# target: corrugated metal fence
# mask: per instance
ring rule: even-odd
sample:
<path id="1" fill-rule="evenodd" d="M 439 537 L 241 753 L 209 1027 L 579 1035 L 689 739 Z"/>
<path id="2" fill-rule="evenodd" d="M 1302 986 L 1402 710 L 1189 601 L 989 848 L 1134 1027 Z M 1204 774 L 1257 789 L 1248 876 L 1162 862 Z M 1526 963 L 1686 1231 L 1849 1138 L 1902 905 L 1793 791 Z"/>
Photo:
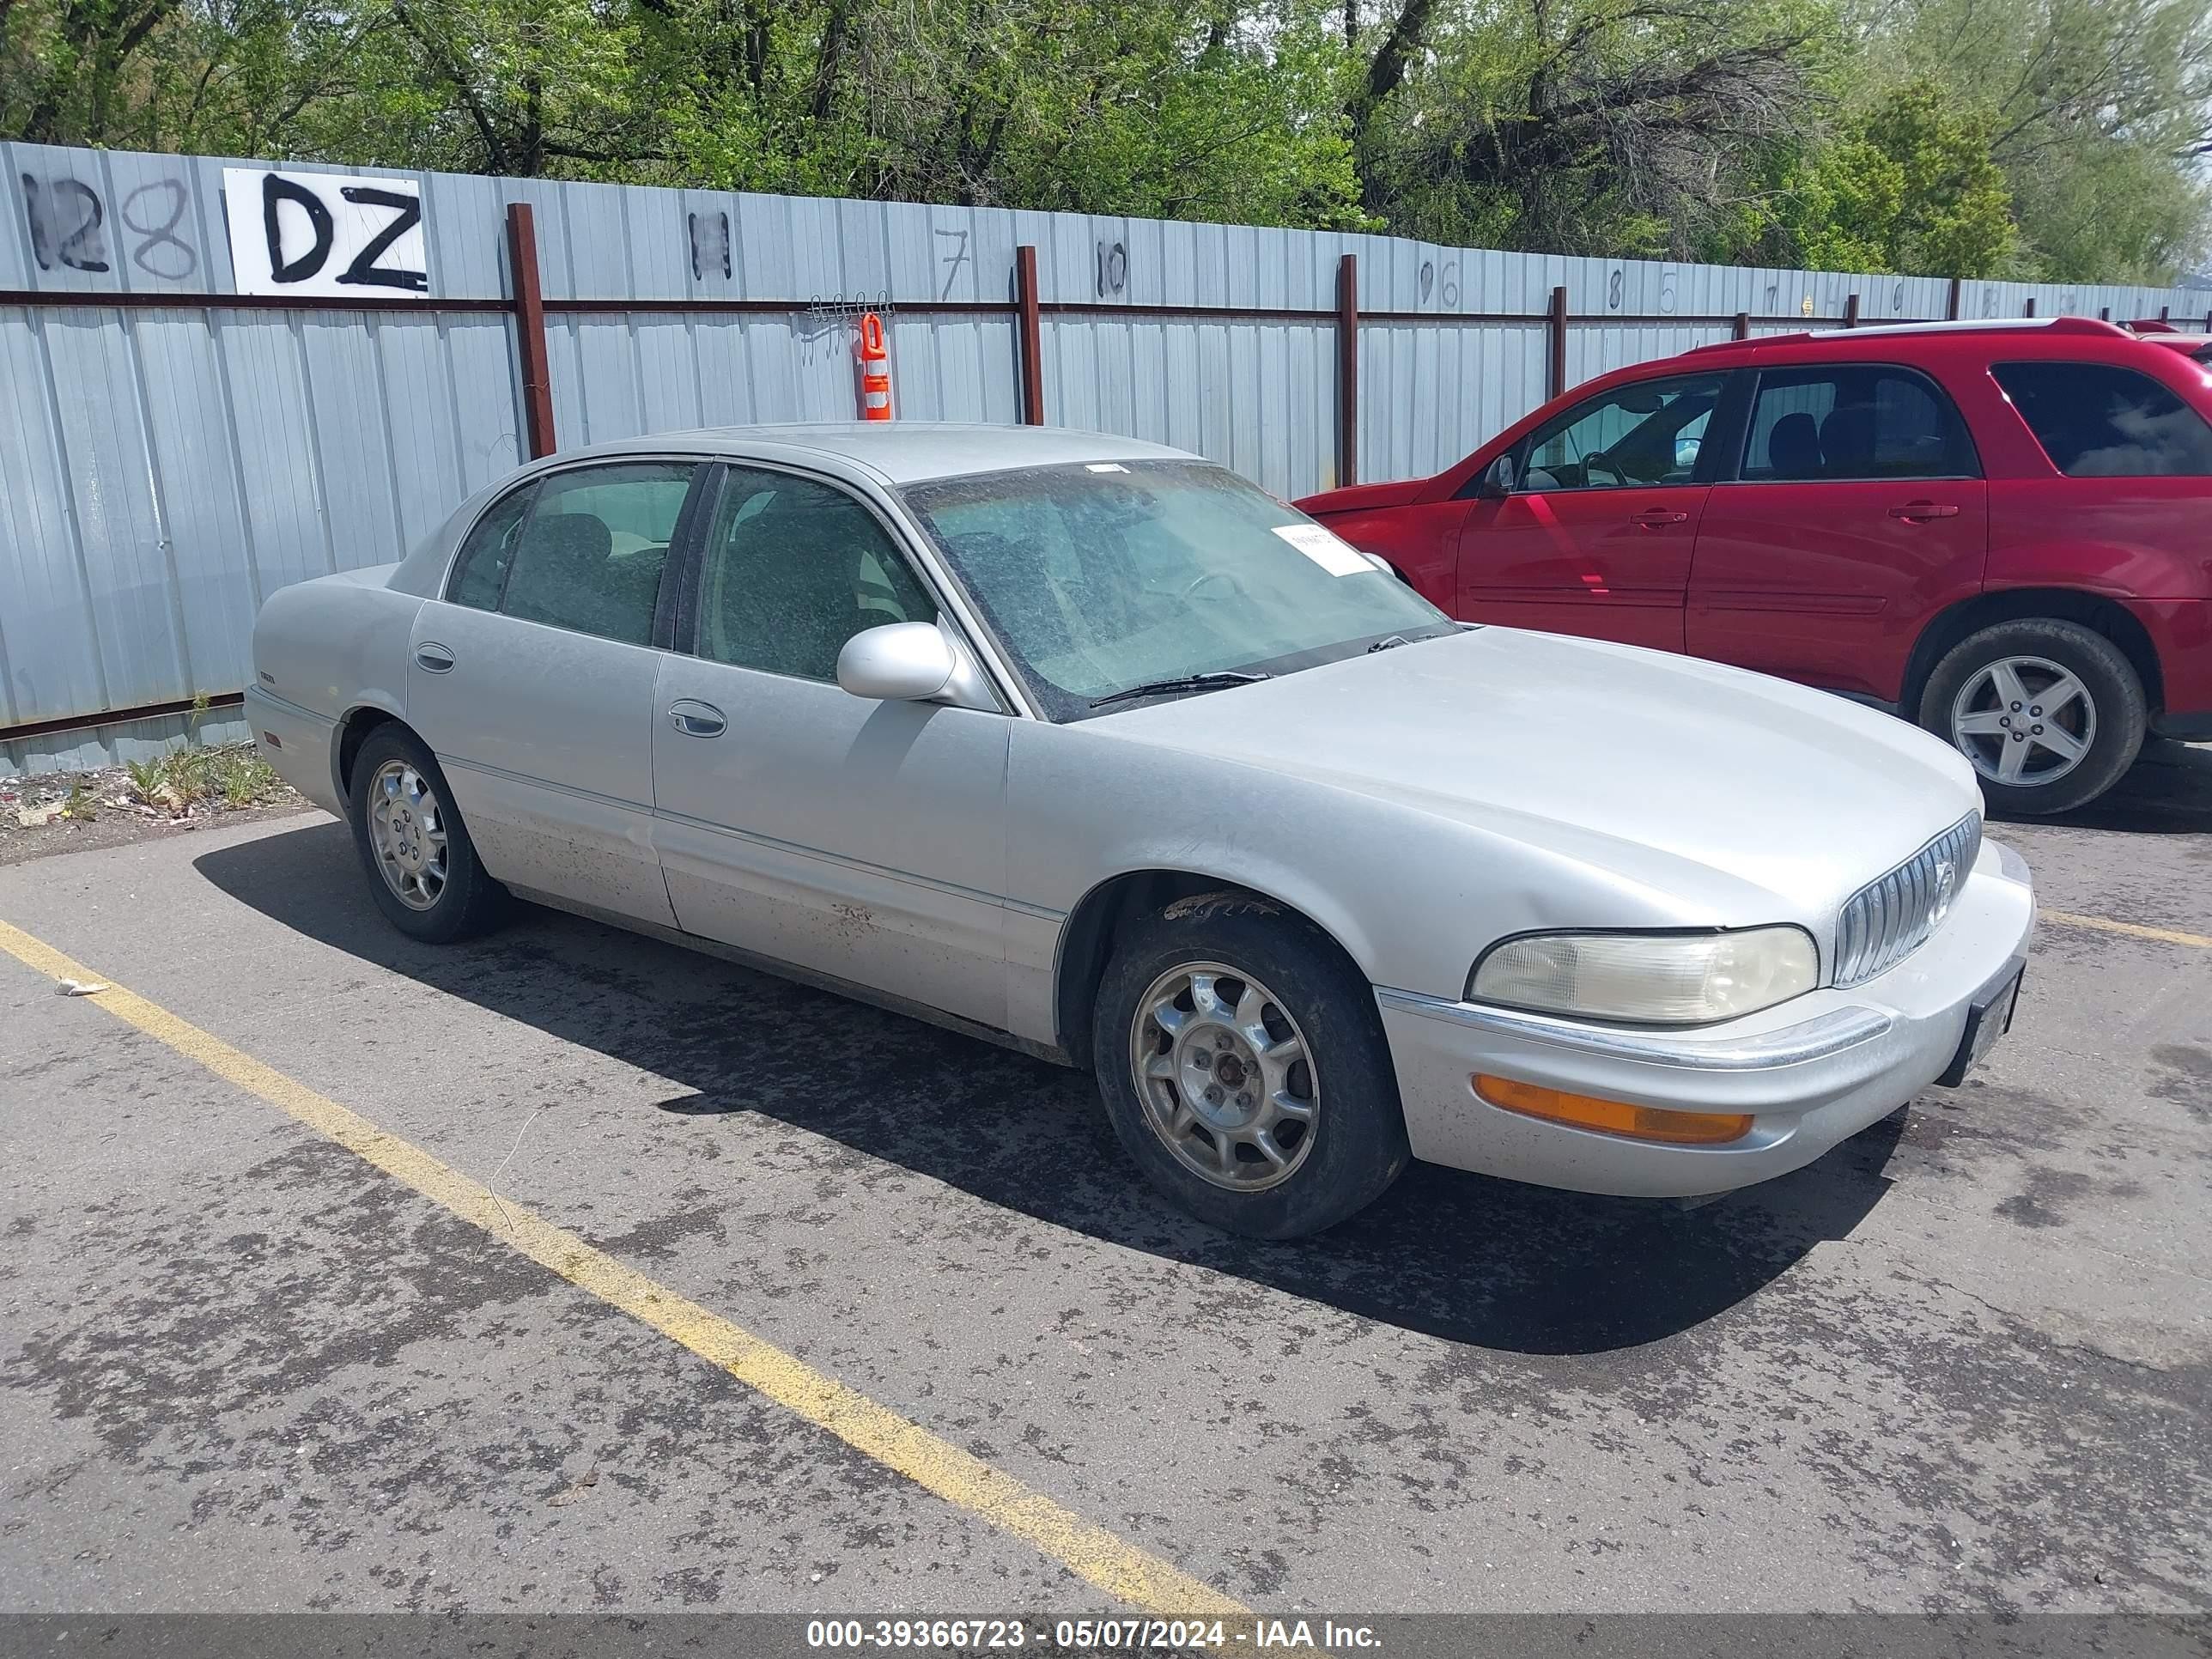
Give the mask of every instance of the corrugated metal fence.
<path id="1" fill-rule="evenodd" d="M 264 163 L 3 145 L 10 227 L 0 235 L 0 771 L 100 763 L 159 746 L 194 693 L 233 696 L 247 677 L 249 624 L 262 597 L 291 580 L 395 559 L 471 492 L 540 447 L 716 423 L 852 418 L 856 406 L 848 319 L 860 301 L 886 313 L 898 413 L 904 418 L 1048 422 L 1137 434 L 1209 454 L 1287 496 L 1340 481 L 1422 475 L 1455 460 L 1565 383 L 1744 331 L 1940 317 L 2069 313 L 2203 320 L 2206 295 L 2125 288 L 2062 288 L 1505 254 L 1378 237 L 1003 210 L 417 174 L 427 279 L 419 295 L 309 300 L 240 295 L 226 230 L 223 167 Z M 519 299 L 510 224 L 526 204 L 544 314 Z"/>

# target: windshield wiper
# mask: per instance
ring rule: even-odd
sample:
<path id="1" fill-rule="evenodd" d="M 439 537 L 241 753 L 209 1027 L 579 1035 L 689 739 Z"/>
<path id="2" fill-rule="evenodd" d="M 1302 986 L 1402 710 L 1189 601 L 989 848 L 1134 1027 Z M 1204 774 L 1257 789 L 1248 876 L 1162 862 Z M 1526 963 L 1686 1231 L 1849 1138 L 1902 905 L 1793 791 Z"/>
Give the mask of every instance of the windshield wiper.
<path id="1" fill-rule="evenodd" d="M 1092 700 L 1090 706 L 1094 708 L 1149 696 L 1212 690 L 1267 680 L 1272 676 L 1261 672 L 1219 671 L 1155 680 L 1121 690 Z"/>
<path id="2" fill-rule="evenodd" d="M 1394 647 L 1407 645 L 1410 641 L 1401 635 L 1392 635 L 1374 641 L 1366 647 L 1366 653 L 1370 654 Z"/>

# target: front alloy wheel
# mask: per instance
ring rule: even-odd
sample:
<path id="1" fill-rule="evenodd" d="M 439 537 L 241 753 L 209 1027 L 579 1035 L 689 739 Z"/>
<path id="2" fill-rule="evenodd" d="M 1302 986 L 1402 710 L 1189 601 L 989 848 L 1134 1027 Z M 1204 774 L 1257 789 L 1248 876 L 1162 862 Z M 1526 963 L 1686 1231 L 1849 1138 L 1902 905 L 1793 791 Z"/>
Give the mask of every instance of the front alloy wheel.
<path id="1" fill-rule="evenodd" d="M 1140 998 L 1131 1030 L 1131 1073 L 1151 1127 L 1182 1166 L 1207 1182 L 1236 1192 L 1263 1192 L 1297 1172 L 1311 1148 L 1320 1099 L 1305 1036 L 1279 997 L 1252 974 L 1224 963 L 1205 962 L 1176 966 L 1160 975 Z"/>
<path id="2" fill-rule="evenodd" d="M 1350 957 L 1316 927 L 1258 895 L 1234 888 L 1191 896 L 1121 926 L 1094 995 L 1089 1054 L 1115 1139 L 1151 1182 L 1191 1216 L 1249 1238 L 1288 1239 L 1317 1232 L 1348 1218 L 1377 1198 L 1407 1163 L 1409 1146 L 1393 1065 L 1372 984 Z"/>
<path id="3" fill-rule="evenodd" d="M 2010 656 L 1989 663 L 1968 678 L 1954 700 L 1951 718 L 1953 739 L 1984 778 L 2012 787 L 2037 787 L 2051 784 L 2072 773 L 2089 753 L 2097 738 L 2097 707 L 2084 680 L 2056 661 L 2036 656 Z"/>

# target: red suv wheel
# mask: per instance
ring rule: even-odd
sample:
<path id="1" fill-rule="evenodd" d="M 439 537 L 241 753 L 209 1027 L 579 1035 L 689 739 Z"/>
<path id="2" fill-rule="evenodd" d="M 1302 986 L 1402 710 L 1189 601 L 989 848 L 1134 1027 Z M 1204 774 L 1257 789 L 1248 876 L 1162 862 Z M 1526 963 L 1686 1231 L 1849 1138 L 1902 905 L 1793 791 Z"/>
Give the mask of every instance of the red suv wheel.
<path id="1" fill-rule="evenodd" d="M 1923 727 L 1952 741 L 1973 763 L 1991 809 L 2002 813 L 2035 817 L 2066 811 L 2108 790 L 2134 762 L 2144 738 L 2148 713 L 2140 677 L 2113 642 L 2080 623 L 2060 619 L 2027 618 L 1999 623 L 1973 634 L 1944 655 L 1926 684 L 1917 713 Z"/>

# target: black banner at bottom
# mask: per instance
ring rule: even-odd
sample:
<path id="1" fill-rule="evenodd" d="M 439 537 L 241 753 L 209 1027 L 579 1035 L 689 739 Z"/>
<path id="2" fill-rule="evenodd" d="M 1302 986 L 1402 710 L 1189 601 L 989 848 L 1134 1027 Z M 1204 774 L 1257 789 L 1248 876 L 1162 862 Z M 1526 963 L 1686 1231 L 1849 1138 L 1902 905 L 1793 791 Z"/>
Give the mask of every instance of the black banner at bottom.
<path id="1" fill-rule="evenodd" d="M 0 1659 L 822 1659 L 829 1655 L 1121 1656 L 1329 1655 L 1343 1659 L 2212 1659 L 2212 1614 L 1963 1614 L 1259 1615 L 1225 1620 L 1102 1616 L 1081 1618 L 993 1615 L 632 1614 L 0 1614 Z"/>

